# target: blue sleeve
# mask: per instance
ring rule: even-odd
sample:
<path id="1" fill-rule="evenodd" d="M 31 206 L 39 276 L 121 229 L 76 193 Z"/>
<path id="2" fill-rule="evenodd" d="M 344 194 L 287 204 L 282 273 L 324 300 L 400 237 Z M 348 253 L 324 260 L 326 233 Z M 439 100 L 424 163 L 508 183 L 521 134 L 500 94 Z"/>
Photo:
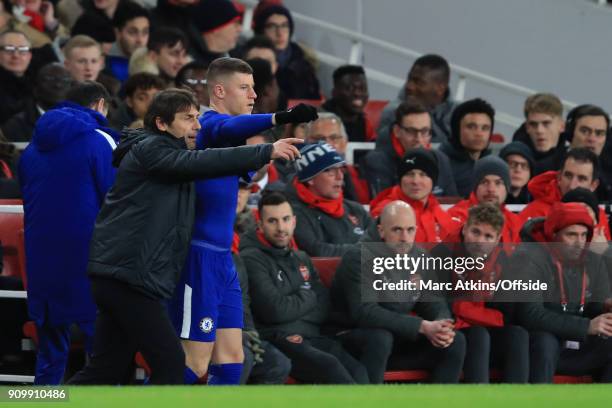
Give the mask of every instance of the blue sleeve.
<path id="1" fill-rule="evenodd" d="M 198 135 L 197 146 L 199 149 L 221 147 L 230 147 L 243 145 L 247 139 L 260 133 L 272 127 L 272 118 L 273 114 L 256 114 L 233 116 L 222 114 L 207 115 L 205 114 L 202 119 L 202 129 Z"/>
<path id="2" fill-rule="evenodd" d="M 96 134 L 91 138 L 95 140 L 91 147 L 90 163 L 93 179 L 98 196 L 98 203 L 102 206 L 106 194 L 115 181 L 116 171 L 112 164 L 112 156 L 113 150 L 110 145 L 109 142 L 96 132 L 93 132 Z"/>

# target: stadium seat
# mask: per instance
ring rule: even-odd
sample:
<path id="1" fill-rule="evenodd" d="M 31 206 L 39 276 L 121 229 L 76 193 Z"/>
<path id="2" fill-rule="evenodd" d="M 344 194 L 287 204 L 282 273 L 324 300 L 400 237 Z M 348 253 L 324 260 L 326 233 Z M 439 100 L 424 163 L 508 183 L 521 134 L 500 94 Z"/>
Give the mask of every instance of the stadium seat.
<path id="1" fill-rule="evenodd" d="M 23 213 L 14 213 L 0 212 L 0 241 L 2 245 L 4 257 L 4 266 L 2 271 L 2 275 L 20 278 L 25 275 L 24 265 L 22 259 L 26 259 L 22 253 L 24 251 L 23 240 L 20 240 L 19 235 L 20 231 L 23 231 Z"/>
<path id="2" fill-rule="evenodd" d="M 501 144 L 505 143 L 505 138 L 503 134 L 497 133 L 495 133 L 491 135 L 490 143 L 496 143 Z"/>
<path id="3" fill-rule="evenodd" d="M 385 107 L 389 104 L 389 100 L 369 100 L 364 109 L 366 115 L 370 121 L 375 130 L 377 130 L 379 125 L 382 113 Z"/>
<path id="4" fill-rule="evenodd" d="M 314 99 L 289 99 L 287 103 L 287 108 L 289 109 L 301 103 L 307 104 L 312 106 L 319 107 L 323 104 L 324 100 L 322 99 L 318 100 Z"/>
<path id="5" fill-rule="evenodd" d="M 342 258 L 339 257 L 311 257 L 313 264 L 319 275 L 321 282 L 328 288 L 330 288 L 334 275 L 339 264 Z"/>

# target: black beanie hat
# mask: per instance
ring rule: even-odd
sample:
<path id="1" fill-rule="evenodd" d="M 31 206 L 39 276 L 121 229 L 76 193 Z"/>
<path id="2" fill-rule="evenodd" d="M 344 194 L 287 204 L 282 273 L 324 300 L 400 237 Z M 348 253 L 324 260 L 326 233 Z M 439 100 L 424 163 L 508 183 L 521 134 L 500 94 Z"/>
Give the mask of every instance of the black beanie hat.
<path id="1" fill-rule="evenodd" d="M 500 158 L 496 156 L 487 156 L 476 161 L 473 170 L 472 183 L 473 181 L 472 191 L 475 191 L 480 182 L 488 175 L 492 175 L 499 176 L 504 183 L 507 192 L 510 192 L 511 188 L 511 184 L 508 164 Z"/>
<path id="2" fill-rule="evenodd" d="M 507 156 L 512 155 L 519 155 L 527 160 L 532 174 L 534 173 L 535 160 L 532 152 L 527 145 L 521 142 L 512 142 L 508 144 L 500 151 L 499 156 L 505 161 L 507 161 Z"/>
<path id="3" fill-rule="evenodd" d="M 116 39 L 112 25 L 109 20 L 93 13 L 84 13 L 76 21 L 71 31 L 71 36 L 82 35 L 86 35 L 101 43 L 114 43 Z"/>
<path id="4" fill-rule="evenodd" d="M 578 187 L 574 189 L 569 191 L 562 197 L 561 202 L 567 203 L 572 202 L 576 202 L 583 203 L 587 205 L 593 210 L 598 223 L 599 221 L 599 208 L 597 196 L 590 190 L 582 187 Z"/>
<path id="5" fill-rule="evenodd" d="M 466 114 L 479 113 L 485 114 L 491 119 L 491 133 L 493 132 L 495 120 L 494 121 L 495 114 L 495 110 L 489 103 L 484 100 L 479 98 L 475 98 L 464 102 L 457 106 L 454 110 L 451 117 L 451 142 L 457 147 L 461 147 L 460 138 L 460 122 Z"/>
<path id="6" fill-rule="evenodd" d="M 290 38 L 293 34 L 294 30 L 294 22 L 291 15 L 289 10 L 285 7 L 281 5 L 272 5 L 266 7 L 261 11 L 254 17 L 253 29 L 256 34 L 263 34 L 265 27 L 266 22 L 269 17 L 274 14 L 284 15 L 288 19 L 290 30 Z"/>
<path id="7" fill-rule="evenodd" d="M 206 33 L 222 27 L 223 26 L 240 18 L 241 15 L 232 2 L 228 0 L 201 0 L 196 7 L 194 11 L 195 15 L 193 20 L 195 25 L 201 33 Z"/>
<path id="8" fill-rule="evenodd" d="M 413 149 L 408 149 L 402 159 L 398 166 L 398 171 L 397 175 L 399 180 L 408 172 L 415 169 L 421 170 L 427 174 L 432 180 L 434 185 L 436 184 L 438 176 L 438 163 L 434 153 L 429 150 L 422 148 L 415 148 Z"/>

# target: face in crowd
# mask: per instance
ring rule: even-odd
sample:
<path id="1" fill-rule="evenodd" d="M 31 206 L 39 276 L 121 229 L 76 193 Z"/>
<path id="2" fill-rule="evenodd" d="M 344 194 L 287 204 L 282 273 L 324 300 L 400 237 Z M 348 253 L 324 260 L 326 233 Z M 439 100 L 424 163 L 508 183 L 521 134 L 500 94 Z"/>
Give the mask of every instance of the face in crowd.
<path id="1" fill-rule="evenodd" d="M 407 203 L 395 201 L 386 205 L 381 214 L 378 229 L 379 234 L 382 240 L 397 253 L 402 254 L 409 253 L 414 244 L 417 230 L 416 219 L 413 209 Z"/>
<path id="2" fill-rule="evenodd" d="M 346 74 L 340 78 L 333 88 L 333 98 L 337 100 L 339 105 L 343 112 L 354 115 L 355 114 L 362 114 L 369 98 L 368 84 L 365 75 L 361 74 Z"/>
<path id="3" fill-rule="evenodd" d="M 279 14 L 272 14 L 266 21 L 264 25 L 264 35 L 272 41 L 277 51 L 283 51 L 288 47 L 290 39 L 290 24 L 288 19 L 285 15 Z"/>
<path id="4" fill-rule="evenodd" d="M 431 121 L 430 113 L 416 113 L 403 116 L 401 123 L 395 123 L 393 130 L 395 135 L 404 149 L 406 150 L 420 147 L 425 148 L 429 148 L 432 136 Z"/>
<path id="5" fill-rule="evenodd" d="M 512 189 L 520 190 L 521 189 L 528 184 L 531 174 L 529 163 L 527 159 L 522 156 L 518 154 L 510 154 L 505 158 L 506 164 L 507 162 L 509 168 L 511 185 Z"/>
<path id="6" fill-rule="evenodd" d="M 545 153 L 557 146 L 561 134 L 565 128 L 565 123 L 561 117 L 557 115 L 553 115 L 545 113 L 536 113 L 535 112 L 527 114 L 526 125 L 526 130 L 537 152 Z"/>
<path id="7" fill-rule="evenodd" d="M 557 180 L 561 195 L 564 195 L 568 192 L 578 187 L 582 187 L 594 191 L 596 190 L 599 184 L 599 180 L 593 180 L 593 164 L 590 162 L 576 161 L 573 157 L 569 157 L 565 161 L 564 165 L 558 173 Z"/>
<path id="8" fill-rule="evenodd" d="M 587 115 L 577 119 L 573 134 L 571 148 L 577 148 L 582 147 L 591 150 L 599 157 L 603 150 L 607 137 L 607 122 L 603 116 Z"/>
<path id="9" fill-rule="evenodd" d="M 496 175 L 487 175 L 481 179 L 476 187 L 475 194 L 479 203 L 487 203 L 499 206 L 505 202 L 507 195 L 506 187 L 502 178 Z"/>
<path id="10" fill-rule="evenodd" d="M 485 150 L 489 144 L 492 130 L 492 125 L 490 117 L 483 113 L 468 113 L 460 120 L 460 143 L 469 153 L 479 153 Z"/>
<path id="11" fill-rule="evenodd" d="M 199 113 L 198 107 L 194 106 L 191 106 L 185 110 L 175 113 L 173 122 L 169 124 L 164 123 L 158 116 L 156 119 L 156 126 L 160 131 L 164 131 L 179 139 L 183 139 L 190 150 L 195 149 L 196 138 L 197 134 L 201 127 L 198 119 Z"/>
<path id="12" fill-rule="evenodd" d="M 30 43 L 24 35 L 19 33 L 7 33 L 2 36 L 0 42 L 0 66 L 6 70 L 14 74 L 15 76 L 20 77 L 24 75 L 29 65 L 32 58 L 31 47 Z"/>
<path id="13" fill-rule="evenodd" d="M 267 241 L 275 247 L 280 248 L 288 248 L 292 239 L 296 224 L 296 218 L 289 203 L 285 202 L 278 205 L 263 205 L 260 216 L 259 227 Z"/>
<path id="14" fill-rule="evenodd" d="M 319 118 L 319 119 L 311 123 L 308 129 L 306 140 L 309 143 L 326 143 L 332 146 L 340 155 L 345 156 L 348 140 L 342 131 L 342 124 L 333 118 Z"/>

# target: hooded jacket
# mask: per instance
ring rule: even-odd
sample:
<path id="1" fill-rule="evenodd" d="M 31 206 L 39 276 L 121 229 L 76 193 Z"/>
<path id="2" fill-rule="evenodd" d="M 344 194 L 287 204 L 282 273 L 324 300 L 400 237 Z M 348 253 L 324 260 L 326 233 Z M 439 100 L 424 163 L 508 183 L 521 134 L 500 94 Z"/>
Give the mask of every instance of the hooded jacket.
<path id="1" fill-rule="evenodd" d="M 343 257 L 332 282 L 331 291 L 331 297 L 333 304 L 334 320 L 346 327 L 380 328 L 391 331 L 394 335 L 414 341 L 419 337 L 419 329 L 423 320 L 433 320 L 449 318 L 451 315 L 446 303 L 442 301 L 414 301 L 392 302 L 362 302 L 362 245 L 379 244 L 372 250 L 377 251 L 375 256 L 396 256 L 390 249 L 383 249 L 383 243 L 375 225 L 371 225 L 359 244 L 353 246 Z M 423 251 L 414 245 L 410 255 L 419 256 Z"/>
<path id="2" fill-rule="evenodd" d="M 531 331 L 547 331 L 562 339 L 581 341 L 585 340 L 589 327 L 590 319 L 603 313 L 603 304 L 600 300 L 605 299 L 609 294 L 609 286 L 607 280 L 606 264 L 602 256 L 587 251 L 579 262 L 571 264 L 563 261 L 558 261 L 548 247 L 542 245 L 535 247 L 533 242 L 546 243 L 544 228 L 545 219 L 532 219 L 524 228 L 521 233 L 530 244 L 519 246 L 508 264 L 512 276 L 524 276 L 524 271 L 529 271 L 528 279 L 537 279 L 548 284 L 548 290 L 543 293 L 536 292 L 533 296 L 537 297 L 534 302 L 518 303 L 517 311 L 520 324 Z M 563 312 L 561 305 L 557 265 L 562 268 L 562 276 L 567 293 L 568 303 L 567 312 Z M 583 271 L 587 273 L 586 301 L 584 313 L 580 314 L 579 309 Z"/>
<path id="3" fill-rule="evenodd" d="M 195 191 L 194 180 L 240 174 L 260 168 L 270 160 L 273 145 L 261 145 L 222 149 L 188 150 L 184 141 L 165 133 L 153 133 L 140 129 L 124 129 L 122 142 L 115 151 L 114 164 L 118 169 L 116 181 L 107 195 L 96 223 L 91 244 L 88 268 L 89 276 L 113 279 L 120 281 L 154 299 L 166 299 L 172 296 L 186 257 L 192 232 L 195 214 Z"/>
<path id="4" fill-rule="evenodd" d="M 321 325 L 327 320 L 329 310 L 329 296 L 328 289 L 324 287 L 310 259 L 304 252 L 290 248 L 277 248 L 268 243 L 260 232 L 259 237 L 256 231 L 251 231 L 241 237 L 240 253 L 247 270 L 253 315 L 257 329 L 264 338 L 272 340 L 296 334 L 306 337 L 319 336 Z"/>
<path id="5" fill-rule="evenodd" d="M 562 195 L 558 185 L 557 179 L 558 171 L 548 171 L 531 179 L 528 184 L 529 191 L 533 197 L 533 201 L 530 203 L 518 214 L 521 224 L 523 224 L 531 218 L 540 217 L 547 217 L 553 204 L 561 201 Z M 607 216 L 604 209 L 600 207 L 599 212 L 599 224 L 595 227 L 603 228 L 605 234 L 607 239 L 611 240 L 610 229 Z"/>
<path id="6" fill-rule="evenodd" d="M 373 222 L 361 204 L 348 200 L 343 200 L 344 214 L 341 218 L 335 218 L 316 208 L 311 207 L 299 198 L 294 185 L 290 184 L 286 186 L 285 192 L 290 202 L 297 219 L 297 225 L 295 231 L 295 239 L 299 248 L 303 250 L 311 256 L 324 257 L 342 256 L 347 250 L 361 238 L 364 232 Z"/>
<path id="7" fill-rule="evenodd" d="M 561 166 L 567 149 L 566 144 L 565 133 L 561 133 L 557 146 L 556 146 L 547 152 L 537 152 L 533 143 L 525 128 L 525 122 L 515 131 L 512 141 L 518 141 L 524 143 L 532 151 L 535 161 L 535 165 L 532 173 L 532 177 L 548 171 L 558 170 Z"/>
<path id="8" fill-rule="evenodd" d="M 115 170 L 111 165 L 114 141 L 107 133 L 106 137 L 97 130 L 107 124 L 105 118 L 97 112 L 75 105 L 67 104 L 60 108 L 51 110 L 44 114 L 36 124 L 32 141 L 21 156 L 19 172 L 24 204 L 24 218 L 28 289 L 28 304 L 30 315 L 40 326 L 45 322 L 56 325 L 95 320 L 95 307 L 91 296 L 86 272 L 90 241 L 96 217 L 107 193 L 115 178 Z"/>
<path id="9" fill-rule="evenodd" d="M 504 216 L 504 225 L 502 231 L 502 235 L 501 242 L 506 243 L 518 242 L 520 230 L 522 223 L 521 219 L 515 214 L 507 209 L 503 203 L 500 208 Z M 479 203 L 474 192 L 472 192 L 468 199 L 460 201 L 448 210 L 448 214 L 453 218 L 453 220 L 461 224 L 465 223 L 467 221 L 469 209 L 474 206 L 479 204 Z"/>

